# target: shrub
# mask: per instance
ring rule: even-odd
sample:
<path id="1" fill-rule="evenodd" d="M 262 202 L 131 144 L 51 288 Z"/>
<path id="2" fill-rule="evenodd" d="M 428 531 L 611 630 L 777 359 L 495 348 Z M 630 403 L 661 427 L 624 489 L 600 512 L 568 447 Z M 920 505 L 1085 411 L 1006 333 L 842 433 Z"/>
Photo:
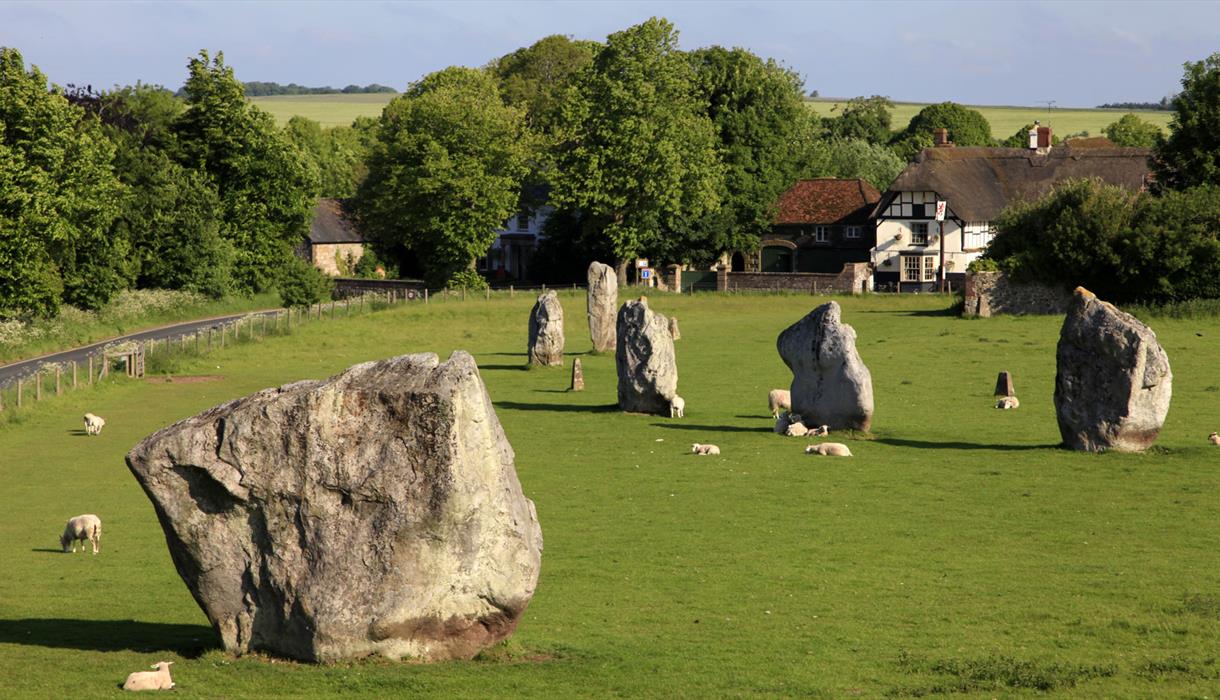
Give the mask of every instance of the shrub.
<path id="1" fill-rule="evenodd" d="M 455 289 L 464 288 L 470 290 L 479 291 L 487 289 L 489 286 L 485 278 L 478 274 L 476 271 L 467 269 L 458 272 L 451 275 L 445 286 L 451 289 Z"/>
<path id="2" fill-rule="evenodd" d="M 330 299 L 333 286 L 332 280 L 306 261 L 293 257 L 283 270 L 278 286 L 282 304 L 286 307 L 304 307 Z"/>

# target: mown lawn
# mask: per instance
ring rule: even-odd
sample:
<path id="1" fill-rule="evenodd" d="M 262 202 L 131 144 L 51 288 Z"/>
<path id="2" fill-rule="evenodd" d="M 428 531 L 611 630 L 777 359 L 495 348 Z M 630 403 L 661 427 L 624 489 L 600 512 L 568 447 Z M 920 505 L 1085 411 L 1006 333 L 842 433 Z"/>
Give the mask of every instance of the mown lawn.
<path id="1" fill-rule="evenodd" d="M 306 326 L 293 335 L 228 349 L 190 367 L 190 372 L 224 377 L 212 382 L 123 383 L 45 403 L 0 430 L 0 685 L 6 697 L 111 697 L 128 672 L 173 659 L 178 697 L 699 697 L 871 697 L 959 693 L 962 698 L 1047 693 L 1068 697 L 1213 697 L 1220 688 L 1220 530 L 1220 449 L 1206 445 L 1206 433 L 1220 428 L 1220 380 L 1215 374 L 1220 321 L 1164 320 L 1152 323 L 1168 351 L 1176 379 L 1173 406 L 1158 445 L 1146 455 L 1088 455 L 1060 450 L 1051 398 L 1058 317 L 963 320 L 946 314 L 947 299 L 933 296 L 839 298 L 872 373 L 877 402 L 873 436 L 848 437 L 855 458 L 805 457 L 803 440 L 771 435 L 765 394 L 790 376 L 774 350 L 775 335 L 822 300 L 805 296 L 649 296 L 653 308 L 679 317 L 683 337 L 676 345 L 687 418 L 674 420 L 616 412 L 613 356 L 591 356 L 582 295 L 565 295 L 568 351 L 583 358 L 588 391 L 568 394 L 569 368 L 523 370 L 529 298 L 436 303 Z M 458 347 L 473 352 L 513 447 L 524 492 L 536 502 L 546 544 L 538 591 L 514 638 L 486 659 L 424 666 L 381 661 L 315 666 L 226 655 L 174 570 L 152 508 L 123 463 L 124 452 L 153 430 L 222 401 L 291 380 L 330 375 L 356 362 L 410 352 L 449 353 Z M 101 555 L 64 555 L 54 550 L 66 517 L 95 511 L 105 523 Z M 1010 369 L 1023 407 L 1007 412 L 991 409 L 995 375 Z M 83 437 L 79 416 L 88 409 L 108 420 L 100 438 Z M 688 455 L 694 441 L 719 444 L 720 458 Z"/>

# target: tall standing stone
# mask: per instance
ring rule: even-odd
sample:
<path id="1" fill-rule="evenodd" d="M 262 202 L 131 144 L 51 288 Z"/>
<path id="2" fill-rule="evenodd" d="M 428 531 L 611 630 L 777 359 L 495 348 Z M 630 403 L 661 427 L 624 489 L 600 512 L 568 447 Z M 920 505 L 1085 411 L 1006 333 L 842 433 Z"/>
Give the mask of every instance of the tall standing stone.
<path id="1" fill-rule="evenodd" d="M 615 349 L 616 339 L 616 316 L 618 280 L 614 268 L 595 261 L 590 264 L 587 273 L 587 307 L 589 326 L 594 352 L 607 352 Z"/>
<path id="2" fill-rule="evenodd" d="M 529 335 L 528 350 L 529 364 L 544 365 L 562 365 L 564 344 L 563 309 L 555 290 L 548 290 L 539 296 L 536 303 L 532 309 L 529 321 Z"/>
<path id="3" fill-rule="evenodd" d="M 533 504 L 524 496 L 514 468 L 514 457 L 471 356 L 458 350 L 444 364 L 433 354 L 410 355 L 357 365 L 328 380 L 291 383 L 221 405 L 168 427 L 143 440 L 127 456 L 127 464 L 152 502 L 176 568 L 230 653 L 261 651 L 308 661 L 358 659 L 372 654 L 428 660 L 467 658 L 511 634 L 533 594 L 539 573 L 542 538 Z"/>
<path id="4" fill-rule="evenodd" d="M 856 349 L 854 328 L 840 322 L 841 311 L 837 302 L 832 301 L 818 307 L 781 333 L 777 340 L 777 349 L 784 362 L 794 372 L 791 387 L 791 412 L 801 415 L 808 425 L 827 425 L 832 430 L 848 429 L 866 431 L 871 427 L 874 403 L 870 372 L 860 358 Z"/>
<path id="5" fill-rule="evenodd" d="M 1172 374 L 1166 353 L 1157 340 L 1154 332 L 1134 317 L 1099 299 L 1083 287 L 1077 287 L 1063 324 L 1057 349 L 1057 370 L 1054 400 L 1060 432 L 1065 445 L 1072 449 L 1096 452 L 1111 450 L 1129 452 L 1140 451 L 1151 445 L 1159 434 L 1168 411 L 1172 392 Z"/>
<path id="6" fill-rule="evenodd" d="M 585 388 L 581 359 L 578 357 L 573 360 L 572 367 L 572 373 L 570 391 L 583 391 Z"/>
<path id="7" fill-rule="evenodd" d="M 617 322 L 616 364 L 618 376 L 618 397 L 620 407 L 625 411 L 670 416 L 670 402 L 677 392 L 678 379 L 673 341 L 666 317 L 649 309 L 645 301 L 627 301 L 618 312 Z"/>

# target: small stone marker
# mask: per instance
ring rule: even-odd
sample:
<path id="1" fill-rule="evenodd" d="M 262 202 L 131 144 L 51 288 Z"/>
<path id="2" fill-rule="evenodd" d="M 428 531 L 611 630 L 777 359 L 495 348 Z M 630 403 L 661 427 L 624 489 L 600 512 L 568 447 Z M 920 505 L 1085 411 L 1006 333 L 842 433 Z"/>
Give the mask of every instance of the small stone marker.
<path id="1" fill-rule="evenodd" d="M 583 377 L 583 372 L 580 358 L 574 358 L 572 366 L 572 373 L 570 391 L 583 391 L 585 388 L 585 383 Z"/>
<path id="2" fill-rule="evenodd" d="M 997 378 L 995 389 L 994 396 L 999 397 L 1015 396 L 1011 374 L 1007 371 L 1001 371 Z"/>
<path id="3" fill-rule="evenodd" d="M 681 336 L 677 318 L 675 317 L 670 317 L 669 322 L 669 329 L 673 340 L 680 340 Z"/>

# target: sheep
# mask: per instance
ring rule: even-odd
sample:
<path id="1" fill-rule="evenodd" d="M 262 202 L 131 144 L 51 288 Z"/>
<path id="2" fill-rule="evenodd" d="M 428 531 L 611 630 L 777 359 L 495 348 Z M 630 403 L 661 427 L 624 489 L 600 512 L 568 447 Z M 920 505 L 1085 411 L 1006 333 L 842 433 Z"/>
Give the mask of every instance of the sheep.
<path id="1" fill-rule="evenodd" d="M 60 539 L 61 547 L 65 553 L 75 552 L 77 540 L 82 542 L 82 553 L 84 549 L 83 542 L 87 540 L 92 544 L 93 554 L 97 554 L 99 550 L 101 530 L 101 522 L 97 515 L 86 514 L 73 517 L 68 520 Z"/>
<path id="2" fill-rule="evenodd" d="M 173 662 L 161 661 L 151 666 L 155 671 L 144 671 L 130 673 L 122 686 L 123 690 L 133 691 L 154 690 L 169 690 L 174 688 L 176 684 L 172 680 L 169 667 Z"/>
<path id="3" fill-rule="evenodd" d="M 828 425 L 822 425 L 813 428 L 809 430 L 808 434 L 811 436 L 825 436 L 829 434 L 829 430 Z"/>
<path id="4" fill-rule="evenodd" d="M 84 414 L 85 431 L 87 435 L 99 435 L 105 424 L 105 420 L 91 413 Z"/>
<path id="5" fill-rule="evenodd" d="M 1005 410 L 1018 408 L 1020 404 L 1016 396 L 1005 396 L 1007 397 L 1002 397 L 996 402 L 995 407 L 997 409 L 1001 409 Z"/>
<path id="6" fill-rule="evenodd" d="M 696 455 L 720 455 L 720 449 L 718 446 L 711 444 L 707 444 L 693 443 L 691 447 L 691 452 Z"/>
<path id="7" fill-rule="evenodd" d="M 1209 440 L 1210 444 L 1215 445 L 1220 445 L 1220 435 L 1217 434 L 1217 432 L 1212 432 L 1209 436 L 1208 440 Z"/>
<path id="8" fill-rule="evenodd" d="M 799 437 L 807 435 L 809 431 L 803 423 L 799 422 L 789 423 L 784 434 L 790 437 Z"/>
<path id="9" fill-rule="evenodd" d="M 680 418 L 684 417 L 685 400 L 680 396 L 675 394 L 670 403 L 670 418 Z"/>
<path id="10" fill-rule="evenodd" d="M 781 411 L 791 411 L 791 405 L 790 390 L 774 389 L 769 392 L 768 399 L 769 408 L 773 418 L 779 418 Z"/>
<path id="11" fill-rule="evenodd" d="M 816 454 L 824 456 L 834 456 L 849 457 L 853 456 L 846 444 L 826 442 L 827 443 L 811 444 L 805 448 L 805 454 Z"/>

